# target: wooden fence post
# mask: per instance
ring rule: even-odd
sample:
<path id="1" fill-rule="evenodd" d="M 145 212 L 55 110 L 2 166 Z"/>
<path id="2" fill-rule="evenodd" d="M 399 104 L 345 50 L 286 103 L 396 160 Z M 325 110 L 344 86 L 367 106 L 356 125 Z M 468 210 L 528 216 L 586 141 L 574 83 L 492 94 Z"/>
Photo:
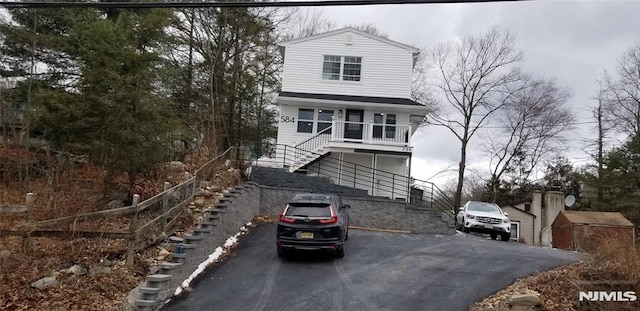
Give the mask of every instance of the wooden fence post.
<path id="1" fill-rule="evenodd" d="M 170 187 L 170 183 L 168 182 L 164 182 L 164 188 L 163 192 L 165 192 L 163 197 L 162 206 L 162 215 L 163 215 L 167 212 L 168 206 L 168 196 L 166 192 Z M 162 227 L 162 231 L 165 235 L 166 233 L 168 228 L 167 227 L 167 219 L 169 218 L 165 215 L 166 216 L 163 216 L 161 221 Z"/>
<path id="2" fill-rule="evenodd" d="M 34 228 L 32 226 L 31 214 L 31 210 L 33 205 L 34 197 L 33 193 L 27 193 L 25 206 L 26 208 L 26 222 L 25 231 L 23 234 L 23 253 L 27 253 L 31 250 L 30 238 L 31 232 Z"/>
<path id="3" fill-rule="evenodd" d="M 135 259 L 135 246 L 137 238 L 137 234 L 136 233 L 137 229 L 138 207 L 137 208 L 140 198 L 139 194 L 135 194 L 133 197 L 132 204 L 133 208 L 133 212 L 130 219 L 129 235 L 129 242 L 127 254 L 127 260 L 126 262 L 127 266 L 132 267 L 134 263 Z"/>

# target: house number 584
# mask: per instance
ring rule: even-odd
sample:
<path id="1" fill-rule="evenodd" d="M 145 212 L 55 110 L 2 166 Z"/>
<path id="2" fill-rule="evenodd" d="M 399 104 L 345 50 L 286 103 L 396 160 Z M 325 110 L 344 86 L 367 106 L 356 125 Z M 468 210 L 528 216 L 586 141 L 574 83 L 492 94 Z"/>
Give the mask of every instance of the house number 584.
<path id="1" fill-rule="evenodd" d="M 280 122 L 283 123 L 294 123 L 295 121 L 295 117 L 283 116 L 281 116 L 281 118 Z"/>

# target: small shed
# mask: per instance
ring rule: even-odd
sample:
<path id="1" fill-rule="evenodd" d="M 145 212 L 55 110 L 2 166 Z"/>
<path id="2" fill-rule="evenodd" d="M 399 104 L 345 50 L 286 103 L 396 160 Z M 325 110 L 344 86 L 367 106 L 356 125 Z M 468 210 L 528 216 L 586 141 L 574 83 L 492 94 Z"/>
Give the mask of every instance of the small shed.
<path id="1" fill-rule="evenodd" d="M 520 242 L 527 244 L 534 244 L 534 220 L 536 216 L 526 210 L 520 209 L 517 204 L 516 206 L 508 206 L 502 207 L 503 212 L 510 214 L 508 216 L 511 222 L 511 239 Z"/>
<path id="2" fill-rule="evenodd" d="M 631 245 L 635 245 L 635 228 L 633 224 L 620 213 L 616 212 L 569 211 L 561 211 L 552 224 L 552 244 L 554 248 L 585 251 L 589 252 L 595 249 L 604 242 L 614 240 Z"/>

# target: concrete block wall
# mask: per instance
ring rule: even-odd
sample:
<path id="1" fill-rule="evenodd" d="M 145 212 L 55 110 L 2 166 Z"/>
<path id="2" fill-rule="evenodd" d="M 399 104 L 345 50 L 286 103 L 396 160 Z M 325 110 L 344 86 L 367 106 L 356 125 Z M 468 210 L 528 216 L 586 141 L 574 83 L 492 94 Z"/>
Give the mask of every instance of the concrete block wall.
<path id="1" fill-rule="evenodd" d="M 223 244 L 227 238 L 237 233 L 242 226 L 258 215 L 277 217 L 287 203 L 296 193 L 309 192 L 309 189 L 285 188 L 260 185 L 250 182 L 234 189 L 218 200 L 215 208 L 206 212 L 203 222 L 190 235 L 184 236 L 184 253 L 171 255 L 171 262 L 161 263 L 159 273 L 148 276 L 144 285 L 139 289 L 140 299 L 135 301 L 136 310 L 158 310 L 175 292 L 176 288 L 195 271 L 200 263 L 204 262 L 215 249 Z M 429 209 L 415 207 L 406 202 L 374 197 L 352 196 L 342 194 L 343 203 L 350 205 L 350 225 L 355 226 L 409 231 L 415 233 L 454 234 L 455 230 L 452 223 L 448 222 L 437 212 Z"/>
<path id="2" fill-rule="evenodd" d="M 223 244 L 231 236 L 235 235 L 240 228 L 259 214 L 261 188 L 251 182 L 235 188 L 218 200 L 215 208 L 206 212 L 203 222 L 189 235 L 184 237 L 184 252 L 180 254 L 171 254 L 171 261 L 160 264 L 160 271 L 156 274 L 148 276 L 144 285 L 139 289 L 140 299 L 135 301 L 136 310 L 158 310 L 166 300 L 172 297 L 176 290 L 197 268 L 200 263 L 204 262 L 215 249 Z"/>
<path id="3" fill-rule="evenodd" d="M 355 226 L 408 231 L 416 233 L 454 234 L 455 230 L 453 223 L 444 219 L 441 214 L 431 209 L 415 207 L 405 202 L 383 198 L 369 197 L 352 197 L 342 194 L 343 203 L 350 205 L 350 225 Z M 297 193 L 306 192 L 306 189 L 298 189 L 271 187 L 261 185 L 260 214 L 275 217 L 279 215 L 288 201 Z"/>

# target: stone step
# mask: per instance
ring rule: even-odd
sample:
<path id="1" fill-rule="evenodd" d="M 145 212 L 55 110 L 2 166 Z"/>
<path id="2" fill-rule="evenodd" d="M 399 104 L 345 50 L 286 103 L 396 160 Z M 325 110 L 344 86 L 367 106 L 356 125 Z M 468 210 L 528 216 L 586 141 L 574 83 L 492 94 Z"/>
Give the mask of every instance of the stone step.
<path id="1" fill-rule="evenodd" d="M 187 244 L 183 244 L 183 246 L 187 245 L 188 244 L 192 244 L 200 242 L 203 238 L 202 236 L 186 235 L 184 238 L 184 239 Z M 186 246 L 185 248 L 187 248 Z"/>
<path id="2" fill-rule="evenodd" d="M 140 291 L 142 300 L 146 300 L 155 301 L 155 298 L 157 295 L 161 290 L 160 288 L 144 287 L 140 287 L 139 290 Z"/>
<path id="3" fill-rule="evenodd" d="M 170 255 L 173 263 L 182 263 L 186 260 L 187 256 L 187 255 L 183 253 L 175 254 L 177 253 L 173 253 Z"/>
<path id="4" fill-rule="evenodd" d="M 221 218 L 218 216 L 213 215 L 215 216 L 208 216 L 209 221 L 202 221 L 200 224 L 202 228 L 209 228 L 217 226 L 215 220 L 219 220 Z M 213 220 L 215 221 L 210 221 Z"/>
<path id="5" fill-rule="evenodd" d="M 179 268 L 182 267 L 182 263 L 164 262 L 163 262 L 159 264 L 161 270 L 174 270 Z M 162 273 L 165 274 L 167 273 Z"/>
<path id="6" fill-rule="evenodd" d="M 155 301 L 151 300 L 144 300 L 140 299 L 135 301 L 134 304 L 136 308 L 136 310 L 141 311 L 145 311 L 150 310 L 148 311 L 154 310 L 157 304 Z"/>
<path id="7" fill-rule="evenodd" d="M 213 230 L 212 230 L 208 228 L 204 228 L 200 227 L 202 228 L 194 228 L 193 230 L 193 234 L 194 232 L 195 236 L 199 236 L 206 235 L 212 233 Z"/>

